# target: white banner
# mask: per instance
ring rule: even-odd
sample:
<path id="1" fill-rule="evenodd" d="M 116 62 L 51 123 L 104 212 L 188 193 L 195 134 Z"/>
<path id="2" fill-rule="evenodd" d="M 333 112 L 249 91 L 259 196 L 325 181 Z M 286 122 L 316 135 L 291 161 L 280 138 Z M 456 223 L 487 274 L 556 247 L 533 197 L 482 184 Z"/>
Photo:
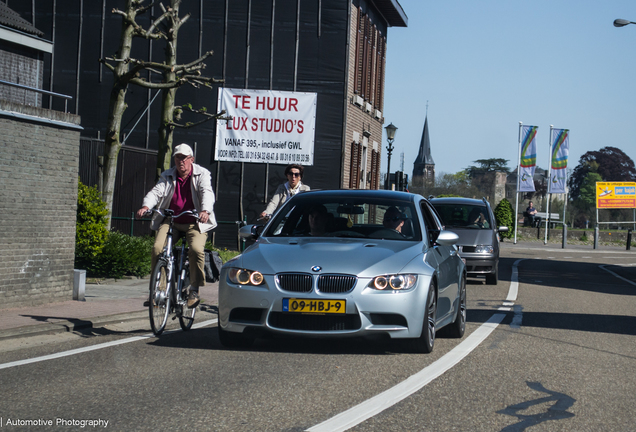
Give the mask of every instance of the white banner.
<path id="1" fill-rule="evenodd" d="M 551 167 L 550 180 L 548 189 L 548 193 L 566 193 L 567 171 L 567 165 L 569 153 L 569 129 L 552 129 L 551 132 Z"/>
<path id="2" fill-rule="evenodd" d="M 217 120 L 215 161 L 225 161 L 282 164 L 297 163 L 303 165 L 313 165 L 314 154 L 315 122 L 317 97 L 316 93 L 219 88 L 218 101 L 218 111 L 225 110 L 227 115 L 232 117 L 231 121 Z"/>
<path id="3" fill-rule="evenodd" d="M 538 127 L 534 126 L 521 126 L 520 143 L 521 148 L 518 175 L 518 192 L 534 192 L 535 190 L 533 178 L 536 166 L 536 140 L 535 140 Z"/>

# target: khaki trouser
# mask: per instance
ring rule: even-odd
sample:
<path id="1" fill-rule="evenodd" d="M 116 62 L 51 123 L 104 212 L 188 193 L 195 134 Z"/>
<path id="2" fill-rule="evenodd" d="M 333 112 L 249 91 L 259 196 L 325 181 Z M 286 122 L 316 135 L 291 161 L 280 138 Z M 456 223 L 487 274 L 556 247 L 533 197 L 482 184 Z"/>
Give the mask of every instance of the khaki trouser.
<path id="1" fill-rule="evenodd" d="M 188 256 L 190 264 L 190 278 L 191 286 L 194 291 L 198 291 L 198 286 L 205 286 L 205 275 L 204 271 L 205 261 L 205 255 L 204 251 L 207 238 L 207 233 L 201 233 L 196 224 L 183 224 L 175 223 L 173 229 L 173 246 L 185 233 L 189 248 Z M 155 264 L 165 245 L 169 228 L 169 224 L 164 222 L 157 231 L 152 253 L 152 268 L 154 269 Z"/>

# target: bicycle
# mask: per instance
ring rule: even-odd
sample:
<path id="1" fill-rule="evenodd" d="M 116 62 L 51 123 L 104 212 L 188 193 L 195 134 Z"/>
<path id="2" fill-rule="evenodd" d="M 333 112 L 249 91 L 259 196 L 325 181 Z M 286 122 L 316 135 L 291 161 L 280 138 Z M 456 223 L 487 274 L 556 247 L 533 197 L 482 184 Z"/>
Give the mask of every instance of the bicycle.
<path id="1" fill-rule="evenodd" d="M 149 313 L 151 328 L 156 337 L 164 331 L 168 317 L 171 313 L 175 314 L 173 320 L 178 317 L 181 328 L 185 331 L 191 330 L 197 308 L 187 307 L 187 289 L 190 284 L 190 277 L 189 262 L 187 256 L 186 238 L 184 237 L 177 257 L 173 250 L 173 235 L 174 219 L 184 215 L 194 215 L 198 220 L 198 213 L 194 211 L 185 211 L 175 217 L 173 209 L 153 209 L 148 211 L 146 215 L 156 212 L 169 220 L 169 229 L 164 249 L 158 257 L 150 281 Z"/>

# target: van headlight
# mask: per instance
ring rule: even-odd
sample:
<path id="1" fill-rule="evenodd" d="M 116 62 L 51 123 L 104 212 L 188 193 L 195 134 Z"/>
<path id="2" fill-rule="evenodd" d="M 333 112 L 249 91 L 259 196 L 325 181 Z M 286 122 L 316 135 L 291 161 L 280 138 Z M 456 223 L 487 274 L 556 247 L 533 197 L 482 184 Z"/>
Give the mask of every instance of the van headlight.
<path id="1" fill-rule="evenodd" d="M 479 253 L 486 254 L 494 253 L 494 247 L 491 245 L 477 245 L 475 248 L 475 253 Z"/>

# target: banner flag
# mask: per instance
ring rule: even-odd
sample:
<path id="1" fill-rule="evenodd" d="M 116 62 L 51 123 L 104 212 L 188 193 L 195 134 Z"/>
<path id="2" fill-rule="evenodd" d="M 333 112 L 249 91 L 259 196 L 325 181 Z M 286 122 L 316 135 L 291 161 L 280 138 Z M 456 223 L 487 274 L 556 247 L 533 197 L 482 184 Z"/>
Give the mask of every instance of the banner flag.
<path id="1" fill-rule="evenodd" d="M 548 193 L 566 193 L 567 169 L 567 165 L 569 153 L 569 129 L 552 129 L 552 135 L 551 139 L 552 143 L 551 150 L 551 176 L 548 188 Z"/>
<path id="2" fill-rule="evenodd" d="M 534 192 L 535 190 L 533 178 L 536 167 L 536 137 L 538 126 L 521 126 L 521 152 L 518 173 L 518 192 Z"/>
<path id="3" fill-rule="evenodd" d="M 223 88 L 218 89 L 218 110 L 225 110 L 227 116 L 231 116 L 232 120 L 225 121 L 221 120 L 217 121 L 216 134 L 215 160 L 239 162 L 281 164 L 299 163 L 306 166 L 314 163 L 315 122 L 316 118 L 317 93 Z"/>

